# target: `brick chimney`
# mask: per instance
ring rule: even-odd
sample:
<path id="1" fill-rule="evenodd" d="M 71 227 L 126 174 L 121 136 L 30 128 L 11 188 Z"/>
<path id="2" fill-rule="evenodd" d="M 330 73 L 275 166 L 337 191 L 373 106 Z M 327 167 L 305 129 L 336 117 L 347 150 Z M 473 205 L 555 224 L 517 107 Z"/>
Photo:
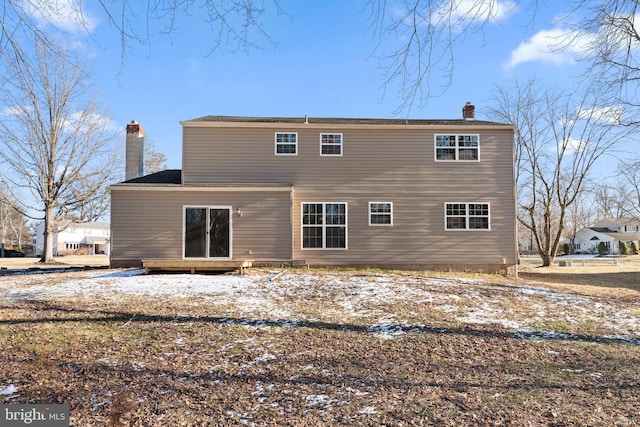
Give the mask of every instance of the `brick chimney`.
<path id="1" fill-rule="evenodd" d="M 139 123 L 132 119 L 131 123 L 126 126 L 126 155 L 125 180 L 129 180 L 135 178 L 143 176 L 144 170 L 144 158 L 143 154 L 144 150 L 144 129 Z"/>
<path id="2" fill-rule="evenodd" d="M 464 106 L 462 110 L 463 118 L 466 120 L 473 120 L 475 117 L 475 107 L 471 102 L 467 102 L 465 106 Z"/>

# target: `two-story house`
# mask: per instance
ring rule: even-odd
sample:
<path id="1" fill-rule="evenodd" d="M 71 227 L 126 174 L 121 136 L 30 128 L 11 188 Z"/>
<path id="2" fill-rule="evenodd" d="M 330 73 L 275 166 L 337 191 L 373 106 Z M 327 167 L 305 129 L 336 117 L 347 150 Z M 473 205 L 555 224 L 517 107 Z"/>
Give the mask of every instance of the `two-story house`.
<path id="1" fill-rule="evenodd" d="M 619 254 L 620 242 L 624 242 L 629 250 L 635 242 L 636 247 L 640 247 L 640 220 L 632 218 L 605 218 L 598 221 L 591 227 L 582 229 L 577 232 L 574 241 L 574 252 L 579 253 L 590 253 L 594 254 L 598 253 L 598 247 L 602 241 L 609 254 Z"/>
<path id="2" fill-rule="evenodd" d="M 328 266 L 373 266 L 407 268 L 426 268 L 514 273 L 517 260 L 513 156 L 514 130 L 513 125 L 474 120 L 473 105 L 466 104 L 460 120 L 353 119 L 337 118 L 264 118 L 209 116 L 183 122 L 183 168 L 140 177 L 140 142 L 145 137 L 142 128 L 134 122 L 127 126 L 127 147 L 127 181 L 111 186 L 111 266 L 140 266 L 143 259 L 184 260 L 252 260 L 254 265 L 299 263 Z"/>
<path id="3" fill-rule="evenodd" d="M 110 246 L 110 224 L 106 222 L 79 222 L 71 220 L 65 220 L 55 225 L 53 237 L 53 255 L 56 256 L 77 254 L 82 255 L 109 254 Z M 41 256 L 44 246 L 44 222 L 40 222 L 36 228 L 36 253 Z"/>

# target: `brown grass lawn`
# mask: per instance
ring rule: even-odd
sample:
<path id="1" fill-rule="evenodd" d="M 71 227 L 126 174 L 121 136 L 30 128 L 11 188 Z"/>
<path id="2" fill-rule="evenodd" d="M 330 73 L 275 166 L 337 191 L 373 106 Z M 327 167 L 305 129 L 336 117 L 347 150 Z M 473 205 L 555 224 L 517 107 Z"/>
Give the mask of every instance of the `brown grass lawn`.
<path id="1" fill-rule="evenodd" d="M 14 258 L 0 258 L 0 268 L 11 269 L 49 269 L 54 268 L 77 267 L 91 266 L 92 267 L 107 267 L 109 264 L 109 255 L 69 255 L 71 256 L 55 257 L 55 262 L 52 264 L 43 264 L 39 263 L 39 258 L 34 257 Z"/>
<path id="2" fill-rule="evenodd" d="M 519 279 L 471 274 L 366 270 L 290 270 L 277 277 L 278 270 L 256 270 L 248 276 L 266 291 L 250 290 L 214 298 L 123 293 L 107 287 L 98 294 L 62 293 L 58 289 L 89 289 L 96 273 L 80 272 L 0 277 L 0 403 L 69 403 L 73 426 L 285 425 L 438 426 L 640 426 L 640 270 L 621 266 L 557 267 L 543 269 L 528 265 Z M 473 318 L 495 314 L 506 321 L 529 326 L 525 332 L 498 321 L 476 322 Z M 407 295 L 377 292 L 385 285 L 401 287 Z M 371 285 L 372 299 L 356 287 Z M 161 275 L 152 277 L 159 285 L 173 276 Z M 189 286 L 193 277 L 183 279 L 180 286 Z M 1 394 L 10 384 L 18 391 Z"/>

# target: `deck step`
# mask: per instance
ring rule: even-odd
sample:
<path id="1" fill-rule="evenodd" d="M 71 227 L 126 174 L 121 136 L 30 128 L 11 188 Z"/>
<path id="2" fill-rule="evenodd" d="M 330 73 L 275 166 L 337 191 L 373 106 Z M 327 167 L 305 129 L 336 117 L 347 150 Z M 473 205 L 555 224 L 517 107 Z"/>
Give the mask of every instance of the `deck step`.
<path id="1" fill-rule="evenodd" d="M 155 259 L 150 259 L 146 260 L 142 260 L 146 275 L 153 271 L 162 271 L 189 272 L 193 274 L 197 272 L 212 271 L 238 271 L 244 275 L 244 269 L 252 267 L 253 261 L 249 260 L 177 260 Z"/>

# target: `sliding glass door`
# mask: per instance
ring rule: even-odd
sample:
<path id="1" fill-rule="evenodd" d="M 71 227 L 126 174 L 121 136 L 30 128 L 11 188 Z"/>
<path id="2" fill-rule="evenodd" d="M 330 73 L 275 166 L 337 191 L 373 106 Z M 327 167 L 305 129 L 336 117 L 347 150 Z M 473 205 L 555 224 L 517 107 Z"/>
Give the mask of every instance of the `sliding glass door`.
<path id="1" fill-rule="evenodd" d="M 184 218 L 184 258 L 231 258 L 231 207 L 186 207 Z"/>

